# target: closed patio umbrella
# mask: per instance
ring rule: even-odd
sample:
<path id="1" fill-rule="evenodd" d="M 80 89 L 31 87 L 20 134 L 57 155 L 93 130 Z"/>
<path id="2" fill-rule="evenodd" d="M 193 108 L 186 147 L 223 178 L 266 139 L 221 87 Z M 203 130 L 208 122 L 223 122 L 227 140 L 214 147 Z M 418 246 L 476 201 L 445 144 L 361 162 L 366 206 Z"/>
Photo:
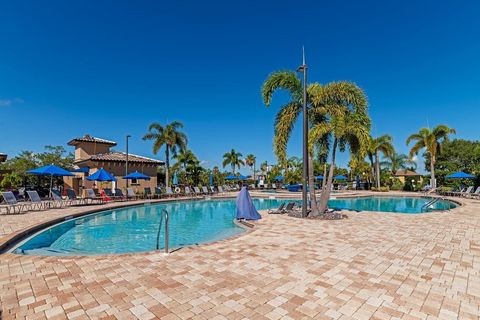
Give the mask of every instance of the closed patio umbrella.
<path id="1" fill-rule="evenodd" d="M 246 187 L 242 187 L 241 191 L 237 197 L 236 204 L 236 219 L 257 220 L 261 219 L 261 215 L 258 212 L 254 206 L 253 202 L 249 193 Z"/>

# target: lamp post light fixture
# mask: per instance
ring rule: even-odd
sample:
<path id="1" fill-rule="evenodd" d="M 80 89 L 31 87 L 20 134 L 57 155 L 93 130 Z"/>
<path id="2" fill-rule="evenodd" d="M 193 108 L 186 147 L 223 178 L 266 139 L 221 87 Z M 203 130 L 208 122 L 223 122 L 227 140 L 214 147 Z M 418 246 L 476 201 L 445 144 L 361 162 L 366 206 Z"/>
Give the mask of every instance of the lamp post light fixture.
<path id="1" fill-rule="evenodd" d="M 303 109 L 302 107 L 303 115 L 303 144 L 302 148 L 303 152 L 303 169 L 302 202 L 302 217 L 307 217 L 307 208 L 308 204 L 307 197 L 308 173 L 308 121 L 307 98 L 307 66 L 305 60 L 305 52 L 303 47 L 303 64 L 297 68 L 297 72 L 303 72 Z"/>
<path id="2" fill-rule="evenodd" d="M 126 135 L 126 156 L 125 171 L 125 175 L 128 175 L 128 165 L 129 147 L 129 137 L 130 139 L 131 135 Z M 126 186 L 128 189 L 128 179 L 126 179 Z"/>

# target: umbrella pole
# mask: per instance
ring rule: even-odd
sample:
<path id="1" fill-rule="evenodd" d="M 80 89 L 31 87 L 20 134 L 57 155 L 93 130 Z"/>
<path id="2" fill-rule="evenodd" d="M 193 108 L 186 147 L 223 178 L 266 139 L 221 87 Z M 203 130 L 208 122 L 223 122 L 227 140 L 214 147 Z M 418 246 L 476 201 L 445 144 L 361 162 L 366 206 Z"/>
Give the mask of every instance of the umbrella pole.
<path id="1" fill-rule="evenodd" d="M 50 182 L 49 197 L 51 200 L 52 196 L 52 191 L 53 177 L 53 173 L 51 176 Z"/>

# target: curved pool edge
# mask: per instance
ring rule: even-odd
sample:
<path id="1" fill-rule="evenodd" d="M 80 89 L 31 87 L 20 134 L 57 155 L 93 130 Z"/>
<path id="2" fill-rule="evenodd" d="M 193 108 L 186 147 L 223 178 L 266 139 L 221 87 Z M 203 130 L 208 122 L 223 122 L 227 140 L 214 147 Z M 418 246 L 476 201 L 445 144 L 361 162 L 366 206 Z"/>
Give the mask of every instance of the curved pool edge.
<path id="1" fill-rule="evenodd" d="M 155 199 L 145 199 L 145 201 L 119 202 L 113 202 L 110 206 L 106 207 L 103 205 L 90 205 L 96 208 L 92 208 L 89 206 L 85 206 L 86 211 L 76 212 L 74 213 L 68 212 L 63 215 L 46 220 L 40 223 L 37 223 L 22 229 L 3 236 L 0 240 L 0 255 L 9 253 L 10 250 L 22 241 L 48 228 L 60 223 L 73 219 L 110 210 L 127 208 L 152 204 L 157 204 L 173 202 L 186 201 L 204 200 L 207 198 L 191 197 L 181 197 L 183 198 Z M 212 199 L 225 199 L 232 198 L 234 194 L 227 194 L 223 195 L 210 197 Z M 34 212 L 34 214 L 41 214 L 44 212 L 40 211 L 38 212 Z M 53 210 L 63 210 L 61 209 L 50 209 Z"/>
<path id="2" fill-rule="evenodd" d="M 77 218 L 110 210 L 155 204 L 185 201 L 205 200 L 209 199 L 214 200 L 218 200 L 234 198 L 237 193 L 226 193 L 226 194 L 210 197 L 189 197 L 162 199 L 148 199 L 144 201 L 126 202 L 116 202 L 112 205 L 108 207 L 93 205 L 96 207 L 84 211 L 73 213 L 68 212 L 61 216 L 36 224 L 15 232 L 11 233 L 0 238 L 0 255 L 5 254 L 15 254 L 10 251 L 23 241 L 48 228 L 66 221 Z M 364 194 L 350 195 L 344 194 L 345 198 L 359 198 L 376 196 L 393 197 L 433 198 L 434 196 L 412 193 L 395 193 L 391 194 L 387 193 L 375 193 L 369 192 Z M 238 226 L 243 228 L 244 232 L 224 239 L 220 239 L 196 245 L 190 245 L 178 248 L 174 250 L 203 246 L 223 241 L 228 241 L 246 235 L 256 230 L 254 228 L 250 228 L 234 223 Z M 128 253 L 101 254 L 97 255 L 68 255 L 58 256 L 58 258 L 81 257 L 106 257 L 114 255 L 118 256 L 136 254 L 160 253 L 158 251 L 153 250 L 147 251 Z M 446 197 L 442 199 L 458 204 L 458 206 L 450 210 L 427 212 L 421 214 L 427 213 L 438 213 L 443 212 L 452 213 L 469 204 L 456 198 Z M 387 212 L 390 214 L 397 214 L 406 215 L 403 213 Z M 373 211 L 371 212 L 386 213 L 382 211 Z M 42 212 L 35 212 L 35 214 L 42 214 Z M 269 198 L 264 196 L 258 198 Z M 417 216 L 417 214 L 413 214 L 410 216 Z M 52 209 L 56 211 L 62 209 Z M 53 256 L 44 256 L 47 257 L 55 257 Z"/>

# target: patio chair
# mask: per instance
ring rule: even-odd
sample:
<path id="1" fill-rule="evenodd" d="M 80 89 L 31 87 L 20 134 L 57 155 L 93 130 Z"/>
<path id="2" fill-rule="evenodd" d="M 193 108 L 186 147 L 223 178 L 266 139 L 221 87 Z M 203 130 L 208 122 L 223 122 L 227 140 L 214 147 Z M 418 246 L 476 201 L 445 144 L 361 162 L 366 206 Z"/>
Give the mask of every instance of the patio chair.
<path id="1" fill-rule="evenodd" d="M 274 183 L 272 183 L 272 189 L 276 190 L 277 188 L 276 184 Z"/>
<path id="2" fill-rule="evenodd" d="M 296 208 L 295 209 L 296 203 L 294 202 L 289 202 L 284 209 L 284 213 L 288 213 L 294 211 Z"/>
<path id="3" fill-rule="evenodd" d="M 151 199 L 153 198 L 153 195 L 150 187 L 144 187 L 144 198 Z"/>
<path id="4" fill-rule="evenodd" d="M 2 195 L 6 205 L 1 206 L 6 209 L 6 214 L 10 214 L 11 210 L 13 210 L 13 213 L 21 213 L 24 208 L 27 212 L 30 208 L 30 204 L 24 203 L 19 203 L 16 198 L 13 192 L 7 191 L 9 192 L 2 192 Z"/>
<path id="5" fill-rule="evenodd" d="M 125 201 L 127 200 L 126 196 L 125 196 L 120 188 L 116 188 L 114 189 L 115 191 L 115 195 L 117 199 L 121 201 Z"/>
<path id="6" fill-rule="evenodd" d="M 210 186 L 211 193 L 212 195 L 216 193 L 217 193 L 214 186 Z"/>
<path id="7" fill-rule="evenodd" d="M 162 196 L 162 191 L 160 187 L 155 187 L 155 191 L 154 196 L 158 198 L 159 200 Z"/>
<path id="8" fill-rule="evenodd" d="M 285 203 L 281 203 L 279 207 L 276 209 L 270 209 L 268 212 L 268 214 L 281 214 L 285 213 L 284 208 L 285 210 L 285 206 L 286 204 Z"/>
<path id="9" fill-rule="evenodd" d="M 474 192 L 468 195 L 469 198 L 479 198 L 480 196 L 480 185 Z"/>
<path id="10" fill-rule="evenodd" d="M 449 192 L 447 192 L 447 195 L 452 196 L 458 196 L 464 193 L 467 189 L 468 188 L 465 188 L 459 187 L 457 191 L 453 190 Z"/>
<path id="11" fill-rule="evenodd" d="M 105 201 L 103 197 L 97 196 L 93 189 L 86 189 L 87 194 L 86 199 L 90 200 L 91 203 L 93 203 L 95 202 L 99 204 L 101 203 L 105 203 Z"/>
<path id="12" fill-rule="evenodd" d="M 466 191 L 463 193 L 459 195 L 462 197 L 469 197 L 469 195 L 471 195 L 473 191 L 473 188 L 475 187 L 471 186 L 469 187 L 468 187 Z"/>
<path id="13" fill-rule="evenodd" d="M 226 193 L 225 192 L 222 186 L 218 186 L 217 189 L 218 189 L 218 193 L 222 194 Z"/>
<path id="14" fill-rule="evenodd" d="M 52 190 L 51 192 L 52 200 L 50 203 L 50 205 L 52 205 L 56 208 L 61 208 L 66 206 L 71 203 L 70 199 L 63 199 L 63 197 L 61 195 L 60 191 L 56 190 Z"/>
<path id="15" fill-rule="evenodd" d="M 196 186 L 194 187 L 193 188 L 195 196 L 202 196 L 202 192 L 200 191 L 199 187 Z"/>
<path id="16" fill-rule="evenodd" d="M 204 195 L 209 195 L 211 194 L 210 190 L 209 192 L 206 186 L 202 186 L 202 191 Z"/>
<path id="17" fill-rule="evenodd" d="M 127 191 L 127 200 L 130 199 L 138 199 L 138 197 L 132 188 L 128 188 L 126 189 Z"/>
<path id="18" fill-rule="evenodd" d="M 176 196 L 175 192 L 174 194 L 171 187 L 167 187 L 165 188 L 166 190 L 165 194 L 170 197 L 174 197 Z"/>
<path id="19" fill-rule="evenodd" d="M 87 199 L 82 197 L 78 197 L 75 191 L 75 190 L 69 188 L 69 189 L 66 190 L 68 199 L 70 200 L 70 205 L 86 205 L 87 203 Z"/>
<path id="20" fill-rule="evenodd" d="M 184 189 L 184 192 L 185 196 L 191 196 L 192 194 L 192 193 L 189 187 L 187 185 Z"/>
<path id="21" fill-rule="evenodd" d="M 39 211 L 48 209 L 50 207 L 50 203 L 47 201 L 42 201 L 37 191 L 33 190 L 26 191 L 27 194 L 30 202 L 30 206 L 31 210 L 37 210 Z"/>
<path id="22" fill-rule="evenodd" d="M 117 200 L 118 198 L 119 197 L 115 194 L 113 192 L 111 188 L 105 188 L 104 191 L 107 199 L 109 199 L 113 201 Z"/>

